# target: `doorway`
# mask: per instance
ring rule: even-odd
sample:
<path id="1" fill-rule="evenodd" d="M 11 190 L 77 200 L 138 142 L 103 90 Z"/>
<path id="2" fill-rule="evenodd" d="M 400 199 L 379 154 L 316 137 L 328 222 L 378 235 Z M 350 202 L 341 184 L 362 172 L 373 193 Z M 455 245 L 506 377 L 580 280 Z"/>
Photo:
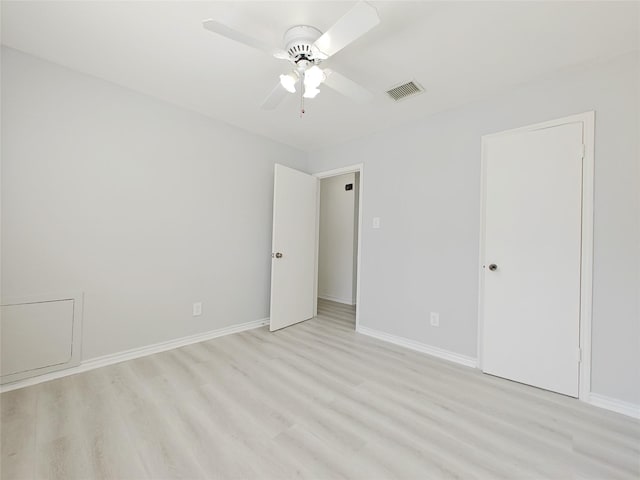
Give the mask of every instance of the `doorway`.
<path id="1" fill-rule="evenodd" d="M 585 400 L 590 388 L 591 277 L 593 217 L 593 148 L 594 112 L 583 114 L 482 137 L 482 186 L 478 354 L 480 367 L 484 372 Z"/>
<path id="2" fill-rule="evenodd" d="M 314 174 L 320 181 L 318 192 L 318 209 L 317 220 L 316 289 L 315 315 L 317 315 L 319 302 L 355 309 L 356 330 L 359 321 L 358 309 L 360 277 L 359 273 L 360 259 L 361 225 L 362 183 L 363 169 L 362 164 Z"/>

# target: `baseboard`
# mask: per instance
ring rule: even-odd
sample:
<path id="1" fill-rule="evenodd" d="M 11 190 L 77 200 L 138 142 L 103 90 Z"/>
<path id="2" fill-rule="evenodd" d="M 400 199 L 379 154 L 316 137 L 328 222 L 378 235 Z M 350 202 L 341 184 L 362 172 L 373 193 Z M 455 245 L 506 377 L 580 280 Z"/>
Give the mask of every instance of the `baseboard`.
<path id="1" fill-rule="evenodd" d="M 640 419 L 640 405 L 631 403 L 595 393 L 590 393 L 587 401 L 592 405 L 612 411 L 638 419 Z"/>
<path id="2" fill-rule="evenodd" d="M 355 304 L 352 299 L 347 299 L 325 294 L 318 294 L 318 298 L 321 299 L 327 300 L 347 305 L 352 306 Z"/>
<path id="3" fill-rule="evenodd" d="M 435 347 L 402 337 L 393 335 L 363 326 L 358 326 L 356 332 L 366 335 L 413 350 L 421 352 L 442 359 L 473 368 L 477 368 L 477 359 L 439 348 Z"/>
<path id="4" fill-rule="evenodd" d="M 69 368 L 5 384 L 0 386 L 0 393 L 26 387 L 110 365 L 154 354 L 232 334 L 261 327 L 269 324 L 269 318 L 265 318 L 189 336 L 169 341 L 82 361 L 79 366 Z M 359 325 L 356 332 L 390 343 L 469 367 L 477 368 L 477 359 L 442 349 Z M 591 405 L 625 415 L 633 418 L 640 419 L 640 405 L 620 400 L 591 392 L 587 401 Z"/>
<path id="5" fill-rule="evenodd" d="M 463 365 L 476 368 L 478 363 L 476 359 L 408 339 L 383 332 L 363 326 L 358 326 L 357 332 L 368 336 L 413 350 L 428 354 L 439 358 L 447 360 Z M 640 405 L 627 402 L 595 393 L 590 393 L 586 402 L 594 406 L 605 409 L 628 416 L 633 418 L 640 419 Z"/>
<path id="6" fill-rule="evenodd" d="M 227 335 L 261 327 L 269 324 L 269 318 L 257 320 L 180 338 L 143 347 L 107 355 L 83 361 L 78 366 L 41 375 L 5 384 L 0 386 L 0 393 L 9 391 L 84 372 L 98 368 L 162 352 Z"/>

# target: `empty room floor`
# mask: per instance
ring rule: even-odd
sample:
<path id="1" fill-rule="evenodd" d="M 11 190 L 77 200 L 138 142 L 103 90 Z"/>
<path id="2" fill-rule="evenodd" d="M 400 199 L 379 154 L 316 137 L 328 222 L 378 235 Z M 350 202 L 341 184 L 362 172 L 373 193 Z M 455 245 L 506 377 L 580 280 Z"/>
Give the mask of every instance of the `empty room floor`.
<path id="1" fill-rule="evenodd" d="M 93 479 L 194 478 L 436 479 L 441 478 L 549 478 L 638 479 L 640 475 L 640 422 L 558 395 L 494 377 L 354 333 L 354 308 L 321 300 L 318 318 L 272 333 L 263 327 L 2 394 L 2 479 L 25 478 Z"/>

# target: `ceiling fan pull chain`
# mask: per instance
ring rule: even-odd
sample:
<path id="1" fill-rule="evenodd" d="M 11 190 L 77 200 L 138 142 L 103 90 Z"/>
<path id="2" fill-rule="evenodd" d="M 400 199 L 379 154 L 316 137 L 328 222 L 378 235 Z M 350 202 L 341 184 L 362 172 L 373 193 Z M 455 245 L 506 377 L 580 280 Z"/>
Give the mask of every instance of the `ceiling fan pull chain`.
<path id="1" fill-rule="evenodd" d="M 304 104 L 304 81 L 303 83 L 304 75 L 304 71 L 300 77 L 300 89 L 299 87 L 300 93 L 300 101 L 301 99 L 300 106 L 301 104 L 300 118 L 302 118 L 305 113 Z"/>

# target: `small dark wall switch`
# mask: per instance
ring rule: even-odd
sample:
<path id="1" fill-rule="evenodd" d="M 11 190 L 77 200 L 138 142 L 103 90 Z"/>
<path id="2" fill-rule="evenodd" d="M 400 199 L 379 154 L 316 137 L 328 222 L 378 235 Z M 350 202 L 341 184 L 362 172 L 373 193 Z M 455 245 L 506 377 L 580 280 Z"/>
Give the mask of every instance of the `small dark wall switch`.
<path id="1" fill-rule="evenodd" d="M 353 188 L 353 184 L 346 184 L 345 186 L 345 190 L 348 191 L 352 190 Z"/>

